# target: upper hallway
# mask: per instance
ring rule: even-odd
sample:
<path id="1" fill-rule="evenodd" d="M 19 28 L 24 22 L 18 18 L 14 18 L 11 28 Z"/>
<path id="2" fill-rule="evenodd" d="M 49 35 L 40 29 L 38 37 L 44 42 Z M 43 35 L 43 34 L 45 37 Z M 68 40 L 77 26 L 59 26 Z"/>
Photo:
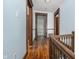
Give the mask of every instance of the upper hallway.
<path id="1" fill-rule="evenodd" d="M 27 17 L 26 16 L 27 11 L 26 8 L 27 4 L 27 0 L 4 0 L 4 8 L 3 6 L 4 10 L 3 9 L 4 13 L 4 16 L 3 14 L 4 19 L 3 22 L 4 22 L 3 26 L 4 30 L 3 29 L 4 34 L 3 32 L 4 36 L 4 48 L 3 48 L 4 50 L 3 55 L 4 59 L 11 59 L 16 57 L 16 59 L 22 59 L 25 53 L 26 53 L 26 48 L 27 50 L 26 45 L 26 23 L 27 25 L 26 21 Z M 74 25 L 75 19 L 74 21 L 75 15 L 75 11 L 74 13 L 75 9 L 75 1 L 73 0 L 63 0 L 62 3 L 55 2 L 59 4 L 60 5 L 57 5 L 56 9 L 59 8 L 60 8 L 60 33 L 61 35 L 71 33 L 71 31 L 72 31 L 76 30 L 74 29 L 75 25 L 74 27 L 75 23 Z M 33 7 L 33 13 L 34 15 L 34 13 L 40 11 L 38 12 L 47 13 L 48 15 L 48 17 L 46 17 L 50 20 L 48 20 L 48 24 L 47 26 L 49 30 L 47 32 L 48 34 L 52 32 L 53 34 L 53 31 L 49 29 L 53 29 L 54 28 L 53 25 L 54 23 L 52 19 L 55 19 L 53 18 L 54 14 L 53 16 L 54 12 L 53 11 L 49 11 L 41 10 L 34 9 L 34 6 Z M 41 2 L 46 0 L 41 0 L 37 3 L 43 3 Z M 41 8 L 42 6 L 42 4 L 41 4 L 39 9 L 43 9 Z M 35 16 L 33 15 L 33 18 L 34 19 Z M 52 0 L 55 1 L 59 1 L 57 0 Z M 38 0 L 34 0 L 32 1 L 36 1 Z M 50 10 L 48 6 L 47 8 Z M 46 5 L 48 4 L 47 2 Z M 34 5 L 34 3 L 32 4 Z M 53 6 L 52 8 L 54 8 Z M 55 9 L 54 11 L 56 11 Z M 50 3 L 49 4 L 50 6 Z"/>
<path id="2" fill-rule="evenodd" d="M 61 10 L 62 10 L 61 6 L 56 4 L 54 6 L 54 1 L 52 2 L 51 0 L 47 0 L 41 1 L 42 0 L 35 1 L 34 0 L 32 4 L 32 0 L 28 0 L 27 9 L 27 20 L 26 18 L 27 22 L 27 34 L 26 32 L 27 36 L 27 40 L 26 38 L 27 44 L 27 52 L 25 56 L 25 59 L 34 59 L 32 58 L 41 59 L 39 58 L 44 59 L 73 59 L 75 58 L 74 53 L 74 32 L 70 33 L 72 34 L 67 34 L 68 32 L 67 33 L 68 28 L 64 27 L 64 30 L 67 31 L 63 34 L 65 35 L 61 35 L 63 31 L 61 31 L 61 26 L 67 25 L 68 23 L 68 22 L 66 23 L 67 20 L 66 19 L 64 24 L 63 24 L 60 22 L 65 19 L 60 18 L 62 17 L 61 13 L 62 14 Z M 51 13 L 49 16 L 49 12 Z M 47 42 L 49 43 L 46 44 L 46 42 Z M 65 7 L 64 5 L 63 9 Z M 54 8 L 54 7 L 58 7 L 56 8 Z M 72 29 L 73 31 L 75 30 L 73 29 Z M 43 43 L 43 44 L 41 43 L 42 41 Z M 68 15 L 63 15 L 66 16 Z M 59 2 L 58 4 L 60 4 Z M 51 7 L 52 7 L 53 7 L 52 9 Z M 36 41 L 36 45 L 35 43 Z M 51 2 L 53 3 L 50 3 Z M 54 35 L 51 35 L 52 34 Z M 45 45 L 44 43 L 45 42 Z"/>

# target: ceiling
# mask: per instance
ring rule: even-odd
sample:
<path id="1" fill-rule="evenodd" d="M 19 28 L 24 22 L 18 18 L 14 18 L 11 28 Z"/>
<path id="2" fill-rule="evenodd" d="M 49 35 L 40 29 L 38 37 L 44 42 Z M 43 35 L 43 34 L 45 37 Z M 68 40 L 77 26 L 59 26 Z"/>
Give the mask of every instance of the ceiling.
<path id="1" fill-rule="evenodd" d="M 46 2 L 46 0 L 32 0 L 33 4 L 33 9 L 39 11 L 52 11 L 50 12 L 55 11 L 58 7 L 59 9 L 59 7 L 63 2 L 63 0 L 49 0 L 49 2 Z"/>

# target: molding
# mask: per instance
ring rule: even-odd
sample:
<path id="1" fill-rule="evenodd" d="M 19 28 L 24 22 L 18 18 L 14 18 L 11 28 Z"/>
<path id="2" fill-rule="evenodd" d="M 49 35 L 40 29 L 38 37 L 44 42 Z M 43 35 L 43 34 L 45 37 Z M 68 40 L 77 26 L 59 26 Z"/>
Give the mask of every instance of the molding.
<path id="1" fill-rule="evenodd" d="M 47 28 L 47 30 L 56 30 L 53 28 Z M 36 28 L 32 28 L 32 30 L 36 30 Z"/>
<path id="2" fill-rule="evenodd" d="M 24 59 L 26 59 L 28 52 L 26 52 L 23 58 Z"/>

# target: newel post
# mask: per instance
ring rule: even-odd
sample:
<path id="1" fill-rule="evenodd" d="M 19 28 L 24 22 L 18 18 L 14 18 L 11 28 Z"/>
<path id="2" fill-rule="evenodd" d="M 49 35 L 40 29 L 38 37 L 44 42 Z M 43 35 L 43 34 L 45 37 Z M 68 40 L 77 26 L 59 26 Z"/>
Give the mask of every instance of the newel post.
<path id="1" fill-rule="evenodd" d="M 74 49 L 75 43 L 75 33 L 76 32 L 72 31 L 72 49 L 73 53 L 74 51 L 75 47 Z"/>

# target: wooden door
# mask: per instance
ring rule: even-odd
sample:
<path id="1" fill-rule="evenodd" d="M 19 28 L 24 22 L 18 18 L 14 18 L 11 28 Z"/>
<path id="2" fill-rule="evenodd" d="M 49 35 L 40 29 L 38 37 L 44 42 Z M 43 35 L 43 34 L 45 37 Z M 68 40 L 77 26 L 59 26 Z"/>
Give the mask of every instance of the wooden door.
<path id="1" fill-rule="evenodd" d="M 59 17 L 55 17 L 57 18 L 55 19 L 56 21 L 55 23 L 56 25 L 55 31 L 56 29 L 56 35 L 59 35 Z"/>

